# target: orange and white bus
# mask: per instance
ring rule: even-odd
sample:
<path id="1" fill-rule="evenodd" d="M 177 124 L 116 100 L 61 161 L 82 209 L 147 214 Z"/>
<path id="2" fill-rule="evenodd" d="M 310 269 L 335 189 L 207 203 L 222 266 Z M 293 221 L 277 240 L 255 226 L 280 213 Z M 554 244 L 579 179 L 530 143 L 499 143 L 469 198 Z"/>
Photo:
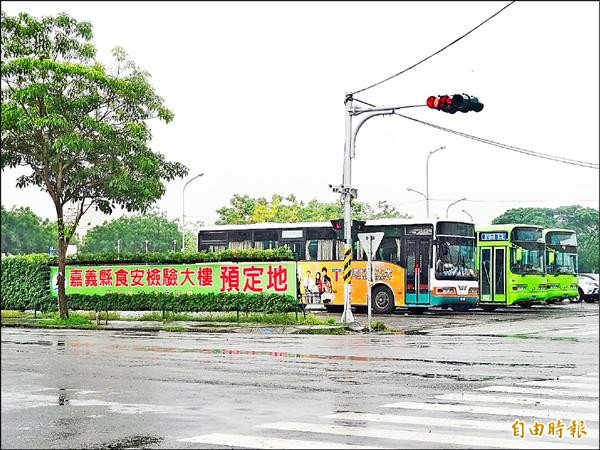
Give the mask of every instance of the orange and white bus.
<path id="1" fill-rule="evenodd" d="M 405 307 L 414 312 L 419 313 L 431 307 L 450 308 L 463 311 L 476 306 L 478 301 L 478 279 L 475 269 L 476 236 L 473 223 L 446 219 L 379 219 L 367 221 L 364 227 L 364 233 L 384 232 L 384 236 L 373 260 L 374 280 L 372 290 L 372 309 L 374 313 L 384 314 L 391 313 L 396 307 Z M 344 287 L 342 274 L 344 241 L 337 238 L 331 222 L 302 222 L 298 223 L 258 223 L 246 225 L 216 225 L 202 227 L 198 233 L 198 251 L 216 251 L 228 249 L 268 249 L 286 246 L 292 250 L 297 260 L 297 290 L 306 303 L 321 303 L 329 310 L 341 310 L 343 306 Z M 367 307 L 366 258 L 357 239 L 353 245 L 352 280 L 352 307 Z"/>

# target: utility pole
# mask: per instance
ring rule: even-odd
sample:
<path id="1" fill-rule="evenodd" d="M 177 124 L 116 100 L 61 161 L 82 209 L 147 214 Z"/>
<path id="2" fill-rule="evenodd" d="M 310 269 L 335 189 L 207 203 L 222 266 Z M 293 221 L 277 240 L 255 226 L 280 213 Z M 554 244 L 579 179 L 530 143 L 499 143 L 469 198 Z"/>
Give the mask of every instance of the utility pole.
<path id="1" fill-rule="evenodd" d="M 352 210 L 351 208 L 352 200 L 357 197 L 357 190 L 351 186 L 351 168 L 352 160 L 355 156 L 355 142 L 357 134 L 362 125 L 369 119 L 378 115 L 392 115 L 396 109 L 405 108 L 401 106 L 395 107 L 380 107 L 360 108 L 353 105 L 353 99 L 352 94 L 346 94 L 345 103 L 346 108 L 345 131 L 344 161 L 343 170 L 342 184 L 338 186 L 330 185 L 334 192 L 342 194 L 342 199 L 344 206 L 344 267 L 343 271 L 344 287 L 344 309 L 340 322 L 351 323 L 355 321 L 351 311 L 352 275 Z M 357 119 L 355 126 L 353 124 L 353 116 L 357 116 L 363 114 L 365 115 Z"/>
<path id="2" fill-rule="evenodd" d="M 186 251 L 185 250 L 185 190 L 190 183 L 196 179 L 203 176 L 204 174 L 205 173 L 200 173 L 185 183 L 182 194 L 182 252 Z"/>

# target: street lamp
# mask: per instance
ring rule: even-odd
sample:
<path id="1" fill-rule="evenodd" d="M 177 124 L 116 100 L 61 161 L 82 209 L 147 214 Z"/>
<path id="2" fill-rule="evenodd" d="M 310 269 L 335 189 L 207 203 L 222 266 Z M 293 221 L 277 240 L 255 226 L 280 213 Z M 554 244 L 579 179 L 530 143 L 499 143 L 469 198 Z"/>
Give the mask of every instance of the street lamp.
<path id="1" fill-rule="evenodd" d="M 446 210 L 446 218 L 448 218 L 448 214 L 450 207 L 462 201 L 468 200 L 467 199 L 466 197 L 455 201 L 448 205 L 447 209 Z"/>
<path id="2" fill-rule="evenodd" d="M 427 202 L 427 198 L 426 194 L 423 194 L 422 192 L 415 190 L 411 188 L 407 188 L 407 191 L 416 193 L 422 196 L 426 199 L 426 203 Z"/>
<path id="3" fill-rule="evenodd" d="M 462 212 L 469 216 L 469 217 L 472 223 L 473 222 L 474 222 L 473 216 L 465 210 L 463 208 Z"/>
<path id="4" fill-rule="evenodd" d="M 205 174 L 201 173 L 188 180 L 184 186 L 182 196 L 182 252 L 185 251 L 185 190 L 188 185 L 193 181 L 198 178 L 204 175 Z"/>
<path id="5" fill-rule="evenodd" d="M 429 160 L 431 156 L 432 155 L 438 151 L 446 148 L 445 146 L 441 146 L 441 147 L 435 149 L 429 152 L 426 162 L 426 210 L 427 218 L 431 217 L 430 216 L 429 211 L 429 189 L 428 172 Z"/>

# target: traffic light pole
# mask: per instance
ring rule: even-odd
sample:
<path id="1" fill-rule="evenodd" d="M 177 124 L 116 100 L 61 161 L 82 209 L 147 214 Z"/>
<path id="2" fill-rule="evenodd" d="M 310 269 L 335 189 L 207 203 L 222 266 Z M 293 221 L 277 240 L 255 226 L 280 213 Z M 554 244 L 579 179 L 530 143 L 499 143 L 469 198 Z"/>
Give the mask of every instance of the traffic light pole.
<path id="1" fill-rule="evenodd" d="M 357 197 L 357 190 L 351 187 L 351 168 L 352 160 L 355 156 L 355 143 L 357 134 L 362 125 L 369 119 L 378 115 L 389 115 L 394 113 L 395 109 L 399 109 L 403 107 L 383 107 L 361 108 L 353 106 L 353 99 L 351 94 L 347 94 L 345 101 L 346 110 L 344 158 L 342 186 L 331 186 L 336 193 L 341 193 L 344 206 L 344 267 L 343 271 L 344 285 L 344 309 L 340 321 L 346 323 L 351 323 L 355 321 L 351 310 L 352 280 L 352 272 L 351 268 L 352 258 L 352 200 Z M 357 116 L 364 113 L 367 113 L 358 119 L 354 128 L 352 121 L 353 116 Z"/>

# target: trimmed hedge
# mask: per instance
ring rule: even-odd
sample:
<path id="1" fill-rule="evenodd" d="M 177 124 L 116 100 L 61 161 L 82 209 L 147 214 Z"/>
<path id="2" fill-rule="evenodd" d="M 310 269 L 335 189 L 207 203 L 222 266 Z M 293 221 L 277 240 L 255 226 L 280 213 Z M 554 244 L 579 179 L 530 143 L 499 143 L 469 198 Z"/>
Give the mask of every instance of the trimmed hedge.
<path id="1" fill-rule="evenodd" d="M 233 293 L 215 293 L 184 295 L 176 296 L 169 293 L 147 293 L 131 294 L 112 293 L 100 296 L 82 295 L 73 294 L 68 296 L 69 308 L 75 310 L 140 311 L 158 311 L 163 310 L 173 312 L 198 312 L 235 311 L 272 313 L 297 311 L 297 301 L 293 296 L 280 294 L 267 293 L 255 294 Z"/>
<path id="2" fill-rule="evenodd" d="M 265 261 L 294 261 L 294 254 L 288 247 L 280 247 L 275 249 L 260 250 L 254 249 L 233 250 L 229 249 L 218 252 L 209 252 L 185 253 L 180 252 L 158 253 L 110 253 L 82 254 L 72 257 L 67 258 L 67 264 L 77 265 L 122 264 L 120 263 L 153 264 L 184 264 L 218 262 L 222 262 L 226 261 L 237 262 L 254 261 L 258 262 Z M 49 257 L 49 265 L 58 265 L 58 257 Z"/>
<path id="3" fill-rule="evenodd" d="M 291 296 L 271 293 L 252 294 L 236 293 L 215 293 L 184 295 L 177 296 L 170 293 L 148 293 L 130 294 L 112 293 L 100 296 L 73 294 L 67 296 L 68 308 L 76 310 L 148 311 L 163 310 L 177 312 L 224 311 L 273 312 L 288 312 L 296 310 L 297 300 Z M 50 295 L 49 267 L 57 264 L 57 258 L 42 254 L 1 257 L 1 279 L 0 302 L 2 309 L 15 310 L 35 309 L 43 311 L 57 311 L 57 298 Z M 229 261 L 237 262 L 248 261 L 280 261 L 293 260 L 293 254 L 287 247 L 271 250 L 226 250 L 221 252 L 181 253 L 107 254 L 81 255 L 77 257 L 68 258 L 67 264 L 84 264 L 153 263 L 157 264 L 214 262 Z"/>
<path id="4" fill-rule="evenodd" d="M 0 295 L 1 309 L 23 310 L 33 308 L 35 305 L 39 310 L 50 301 L 56 304 L 56 300 L 50 296 L 49 288 L 50 284 L 49 273 L 49 262 L 52 258 L 44 254 L 30 254 L 32 255 L 2 257 L 0 267 L 1 274 L 0 279 L 1 284 Z"/>

